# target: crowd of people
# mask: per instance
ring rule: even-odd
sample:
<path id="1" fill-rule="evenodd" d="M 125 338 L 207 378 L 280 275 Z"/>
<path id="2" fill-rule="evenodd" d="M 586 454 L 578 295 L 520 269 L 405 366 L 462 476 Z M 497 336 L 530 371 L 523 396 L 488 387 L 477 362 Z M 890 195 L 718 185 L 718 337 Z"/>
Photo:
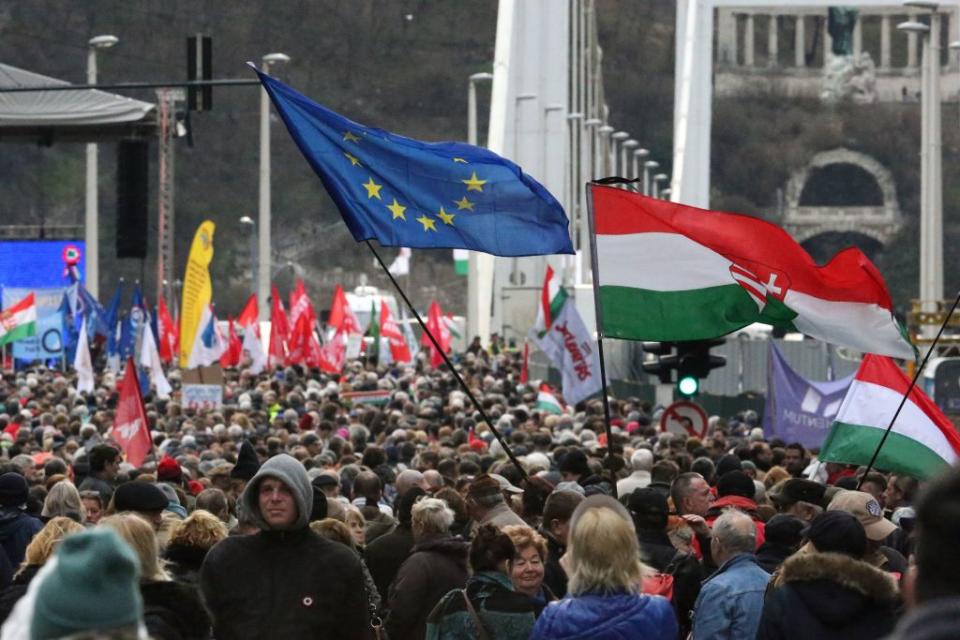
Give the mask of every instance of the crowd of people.
<path id="1" fill-rule="evenodd" d="M 458 368 L 494 425 L 486 424 L 447 368 L 350 361 L 341 377 L 290 368 L 254 375 L 242 368 L 225 372 L 223 408 L 191 411 L 174 400 L 144 398 L 154 450 L 138 469 L 129 464 L 111 436 L 120 376 L 103 370 L 92 394 L 78 394 L 69 374 L 42 368 L 3 373 L 0 394 L 0 639 L 94 638 L 231 639 L 259 638 L 522 639 L 891 639 L 928 640 L 960 636 L 960 470 L 924 484 L 905 476 L 816 461 L 816 452 L 766 436 L 754 413 L 712 418 L 705 439 L 658 431 L 658 408 L 635 398 L 612 398 L 612 436 L 608 441 L 602 403 L 592 399 L 558 415 L 537 407 L 536 386 L 520 383 L 518 354 L 475 349 L 456 358 Z M 350 391 L 375 391 L 378 403 L 352 403 Z"/>

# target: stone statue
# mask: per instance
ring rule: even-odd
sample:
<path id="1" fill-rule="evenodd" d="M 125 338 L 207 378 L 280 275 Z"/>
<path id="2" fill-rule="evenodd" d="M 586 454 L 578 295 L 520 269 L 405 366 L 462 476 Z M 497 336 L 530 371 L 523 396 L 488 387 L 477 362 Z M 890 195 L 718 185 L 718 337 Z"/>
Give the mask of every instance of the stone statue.
<path id="1" fill-rule="evenodd" d="M 859 10 L 851 8 L 835 7 L 828 10 L 828 31 L 832 39 L 832 53 L 837 56 L 851 55 L 853 51 L 853 31 L 858 18 Z"/>

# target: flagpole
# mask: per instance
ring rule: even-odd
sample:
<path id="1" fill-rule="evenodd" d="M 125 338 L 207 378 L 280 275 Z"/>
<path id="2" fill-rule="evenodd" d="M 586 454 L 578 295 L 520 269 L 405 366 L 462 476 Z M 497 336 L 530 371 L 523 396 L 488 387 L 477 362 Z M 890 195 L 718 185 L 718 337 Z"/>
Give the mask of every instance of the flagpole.
<path id="1" fill-rule="evenodd" d="M 924 358 L 916 370 L 908 388 L 881 439 L 868 465 L 857 486 L 859 491 L 865 479 L 872 469 L 901 411 L 910 395 L 925 367 L 951 317 L 960 303 L 960 292 L 959 292 L 931 344 Z"/>
<path id="2" fill-rule="evenodd" d="M 598 280 L 598 267 L 597 250 L 593 204 L 593 195 L 588 182 L 586 188 L 589 196 L 587 200 L 588 221 L 590 236 L 590 245 L 592 276 L 599 364 L 601 377 L 605 423 L 605 430 L 607 438 L 607 467 L 610 475 L 613 497 L 617 498 L 617 486 L 615 474 L 613 450 L 613 439 L 605 363 L 603 345 L 603 327 Z"/>
<path id="3" fill-rule="evenodd" d="M 436 339 L 426 326 L 419 313 L 412 304 L 399 284 L 369 240 L 364 241 L 373 254 L 375 258 L 398 292 L 407 306 L 413 314 L 424 332 L 430 339 L 434 347 L 440 354 L 452 373 L 500 444 L 511 461 L 525 480 L 529 479 L 523 467 L 494 425 L 474 395 Z"/>

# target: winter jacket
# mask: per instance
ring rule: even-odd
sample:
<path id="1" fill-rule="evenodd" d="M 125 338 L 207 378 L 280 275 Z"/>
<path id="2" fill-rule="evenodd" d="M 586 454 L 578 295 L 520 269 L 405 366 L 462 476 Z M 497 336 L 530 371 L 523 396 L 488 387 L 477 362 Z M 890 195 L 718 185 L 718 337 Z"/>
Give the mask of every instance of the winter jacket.
<path id="1" fill-rule="evenodd" d="M 276 638 L 351 639 L 368 637 L 370 624 L 360 559 L 345 545 L 322 538 L 308 528 L 307 522 L 312 504 L 312 489 L 304 467 L 292 457 L 282 454 L 267 461 L 248 484 L 240 499 L 240 504 L 261 531 L 251 536 L 232 536 L 215 545 L 208 553 L 200 572 L 201 593 L 213 619 L 214 633 L 217 640 Z M 274 530 L 261 518 L 258 502 L 259 484 L 267 477 L 277 478 L 291 489 L 298 509 L 297 520 L 289 530 Z"/>
<path id="2" fill-rule="evenodd" d="M 766 571 L 771 574 L 788 558 L 795 553 L 796 549 L 768 542 L 761 545 L 756 554 L 757 564 Z"/>
<path id="3" fill-rule="evenodd" d="M 143 581 L 139 586 L 144 605 L 143 619 L 150 636 L 154 640 L 204 640 L 210 636 L 210 620 L 194 587 L 170 581 Z"/>
<path id="4" fill-rule="evenodd" d="M 589 594 L 568 597 L 548 605 L 538 619 L 530 636 L 531 640 L 629 640 L 641 638 L 645 640 L 676 640 L 678 629 L 673 609 L 667 599 L 657 596 L 616 593 L 612 594 Z"/>
<path id="5" fill-rule="evenodd" d="M 199 574 L 204 559 L 209 550 L 197 547 L 174 543 L 169 545 L 164 553 L 164 558 L 167 562 L 166 567 L 176 582 L 197 586 L 199 582 Z"/>
<path id="6" fill-rule="evenodd" d="M 0 592 L 0 624 L 2 624 L 9 616 L 17 602 L 26 594 L 29 584 L 38 573 L 42 565 L 28 565 L 14 577 L 12 583 Z"/>
<path id="7" fill-rule="evenodd" d="M 884 571 L 845 555 L 832 553 L 804 552 L 791 557 L 783 564 L 767 596 L 757 636 L 757 640 L 782 640 L 814 638 L 821 640 L 852 640 L 880 638 L 892 630 L 896 621 L 896 608 L 898 604 L 898 589 L 893 579 Z"/>
<path id="8" fill-rule="evenodd" d="M 423 540 L 414 547 L 412 555 L 403 563 L 389 589 L 388 606 L 390 613 L 385 624 L 390 640 L 422 639 L 425 633 L 427 617 L 443 596 L 453 589 L 460 589 L 466 584 L 468 576 L 467 565 L 468 543 L 460 539 L 445 536 Z"/>
<path id="9" fill-rule="evenodd" d="M 532 598 L 514 591 L 509 577 L 498 572 L 481 571 L 475 574 L 468 580 L 465 590 L 488 636 L 496 640 L 528 640 L 537 617 L 543 609 L 543 604 Z M 461 588 L 446 593 L 429 615 L 425 638 L 429 640 L 476 640 L 480 637 L 472 616 L 467 609 Z"/>
<path id="10" fill-rule="evenodd" d="M 560 564 L 560 559 L 565 552 L 565 546 L 555 539 L 553 535 L 541 528 L 540 532 L 546 540 L 548 553 L 544 565 L 544 583 L 558 599 L 566 596 L 568 579 L 566 573 Z"/>
<path id="11" fill-rule="evenodd" d="M 38 519 L 17 508 L 2 508 L 0 512 L 0 544 L 9 562 L 12 567 L 19 567 L 24 558 L 26 548 L 35 535 L 43 528 L 43 523 Z"/>
<path id="12" fill-rule="evenodd" d="M 388 596 L 388 590 L 403 563 L 411 555 L 414 544 L 413 534 L 409 525 L 405 526 L 401 524 L 392 531 L 373 541 L 365 549 L 364 558 L 381 597 L 385 602 Z"/>
<path id="13" fill-rule="evenodd" d="M 581 478 L 578 482 L 584 490 L 586 496 L 596 495 L 599 494 L 612 496 L 614 493 L 614 487 L 608 480 L 592 473 L 591 475 Z"/>
<path id="14" fill-rule="evenodd" d="M 756 564 L 753 554 L 740 554 L 728 560 L 710 577 L 705 581 L 695 604 L 693 618 L 693 640 L 741 640 L 754 637 L 761 617 L 764 594 L 770 575 Z"/>
<path id="15" fill-rule="evenodd" d="M 646 564 L 660 572 L 664 573 L 677 552 L 664 530 L 637 529 L 637 535 L 642 555 Z"/>
<path id="16" fill-rule="evenodd" d="M 957 631 L 960 627 L 960 597 L 945 597 L 923 603 L 901 619 L 891 635 L 887 636 L 885 640 L 954 640 L 957 636 Z"/>

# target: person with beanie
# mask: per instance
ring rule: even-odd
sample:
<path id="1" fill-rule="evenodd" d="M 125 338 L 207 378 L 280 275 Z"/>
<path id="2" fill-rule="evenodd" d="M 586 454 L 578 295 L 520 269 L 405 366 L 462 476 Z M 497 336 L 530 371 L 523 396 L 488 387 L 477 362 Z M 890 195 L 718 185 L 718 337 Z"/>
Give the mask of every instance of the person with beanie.
<path id="1" fill-rule="evenodd" d="M 816 517 L 804 533 L 809 543 L 799 552 L 785 561 L 771 583 L 772 591 L 767 595 L 756 640 L 785 640 L 813 638 L 820 640 L 865 640 L 884 637 L 894 628 L 900 596 L 897 584 L 889 574 L 862 560 L 868 548 L 867 535 L 863 525 L 854 515 L 843 511 L 828 511 Z"/>
<path id="2" fill-rule="evenodd" d="M 47 564 L 31 585 L 30 592 L 17 606 L 12 617 L 29 615 L 29 636 L 30 640 L 51 640 L 88 632 L 124 634 L 128 637 L 138 637 L 142 626 L 143 604 L 138 586 L 139 576 L 139 562 L 137 556 L 117 534 L 107 528 L 96 528 L 67 537 L 61 543 L 57 554 Z M 10 620 L 4 627 L 5 636 L 10 623 L 17 624 L 18 620 Z"/>
<path id="3" fill-rule="evenodd" d="M 765 523 L 765 541 L 757 550 L 757 564 L 769 573 L 773 573 L 782 563 L 799 549 L 803 540 L 803 531 L 807 525 L 803 520 L 790 514 L 778 514 Z"/>
<path id="4" fill-rule="evenodd" d="M 26 479 L 21 475 L 15 472 L 8 472 L 0 476 L 0 546 L 3 550 L 12 567 L 19 567 L 23 560 L 26 549 L 32 539 L 43 527 L 41 520 L 27 514 L 24 510 L 27 502 L 29 490 Z"/>
<path id="5" fill-rule="evenodd" d="M 107 510 L 108 514 L 127 512 L 132 512 L 139 515 L 153 526 L 155 530 L 159 530 L 163 522 L 162 513 L 170 505 L 170 500 L 158 486 L 150 482 L 138 480 L 122 484 L 117 488 Z"/>
<path id="6" fill-rule="evenodd" d="M 230 473 L 231 484 L 230 489 L 230 496 L 237 500 L 243 492 L 247 483 L 255 476 L 260 468 L 260 463 L 255 450 L 249 440 L 244 440 L 241 444 L 236 463 Z"/>
<path id="7" fill-rule="evenodd" d="M 242 509 L 260 532 L 251 535 L 227 537 L 208 552 L 200 572 L 201 592 L 213 619 L 214 635 L 219 640 L 320 637 L 352 639 L 368 637 L 370 629 L 364 580 L 360 559 L 346 547 L 321 537 L 308 527 L 313 502 L 312 489 L 305 467 L 292 456 L 280 454 L 267 461 L 247 484 L 240 498 Z"/>
<path id="8" fill-rule="evenodd" d="M 717 493 L 717 498 L 710 506 L 705 515 L 705 519 L 708 526 L 712 527 L 717 518 L 725 511 L 732 507 L 737 509 L 749 515 L 754 521 L 756 532 L 756 543 L 758 548 L 765 542 L 765 525 L 758 512 L 758 506 L 754 499 L 756 487 L 752 479 L 740 469 L 728 471 L 720 475 L 716 485 Z"/>
<path id="9" fill-rule="evenodd" d="M 580 449 L 572 449 L 561 459 L 558 468 L 564 481 L 574 482 L 582 487 L 586 496 L 599 494 L 608 495 L 613 495 L 613 487 L 610 482 L 593 473 L 590 468 L 587 457 L 584 451 Z"/>

